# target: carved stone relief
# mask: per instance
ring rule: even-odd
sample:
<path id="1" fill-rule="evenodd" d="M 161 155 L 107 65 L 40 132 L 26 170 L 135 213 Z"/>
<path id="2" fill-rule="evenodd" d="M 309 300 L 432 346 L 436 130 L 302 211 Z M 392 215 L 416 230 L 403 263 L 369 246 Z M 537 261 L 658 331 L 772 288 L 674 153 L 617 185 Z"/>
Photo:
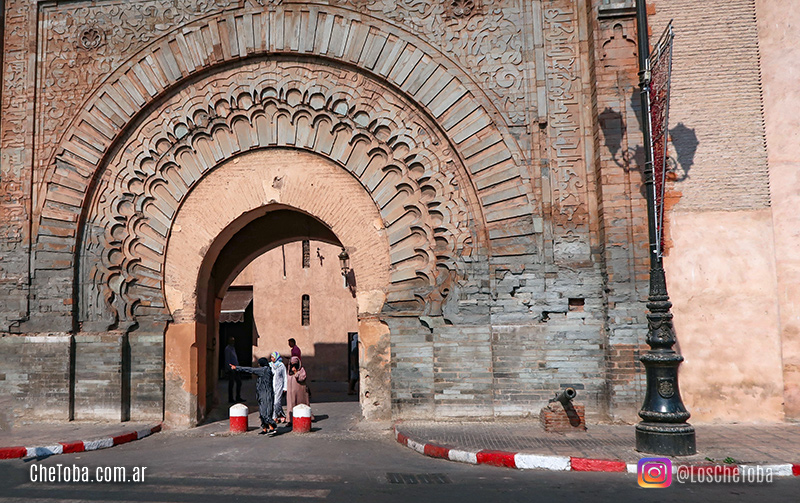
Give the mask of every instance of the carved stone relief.
<path id="1" fill-rule="evenodd" d="M 480 5 L 473 0 L 449 0 L 445 2 L 445 13 L 448 17 L 465 18 L 470 17 L 475 11 L 480 9 Z"/>
<path id="2" fill-rule="evenodd" d="M 98 262 L 87 258 L 102 253 L 104 227 L 87 223 L 80 238 L 77 224 L 93 211 L 88 205 L 111 202 L 91 195 L 106 183 L 101 174 L 111 160 L 110 147 L 123 145 L 138 112 L 151 106 L 160 108 L 162 97 L 187 88 L 184 80 L 208 71 L 214 65 L 241 65 L 242 56 L 260 56 L 273 51 L 286 51 L 285 60 L 310 61 L 317 56 L 349 63 L 362 68 L 355 76 L 378 75 L 393 87 L 375 92 L 378 97 L 399 88 L 405 97 L 402 105 L 386 108 L 386 114 L 404 117 L 413 110 L 421 126 L 403 125 L 414 144 L 424 143 L 446 161 L 446 171 L 461 174 L 449 183 L 459 193 L 478 195 L 457 197 L 446 205 L 476 204 L 471 225 L 481 227 L 489 245 L 478 245 L 470 233 L 456 233 L 453 243 L 478 255 L 464 254 L 465 272 L 457 271 L 453 290 L 476 296 L 480 288 L 462 282 L 487 257 L 519 256 L 532 252 L 524 237 L 534 234 L 539 210 L 533 203 L 528 175 L 519 165 L 524 156 L 487 106 L 483 95 L 473 95 L 467 87 L 469 80 L 451 61 L 413 37 L 401 39 L 384 23 L 365 24 L 359 14 L 333 6 L 306 11 L 306 5 L 279 5 L 253 12 L 242 9 L 206 16 L 146 46 L 104 79 L 71 119 L 46 171 L 36 207 L 42 216 L 33 225 L 38 240 L 66 250 L 78 250 L 82 265 L 79 305 L 82 320 L 93 319 L 99 325 L 125 319 L 137 309 L 130 302 L 116 308 L 117 315 L 103 307 L 117 300 L 100 292 L 86 294 L 85 285 L 97 282 L 87 277 L 88 270 Z M 415 272 L 401 281 L 428 283 L 427 287 L 399 289 L 386 305 L 393 309 L 418 311 L 430 303 L 436 268 L 422 280 Z M 60 269 L 73 253 L 37 254 L 35 260 L 37 270 Z M 439 217 L 433 209 L 435 229 L 447 230 L 453 218 Z M 149 312 L 160 309 L 156 298 L 142 309 Z M 116 282 L 118 300 L 127 286 Z M 424 261 L 439 255 L 434 249 Z M 443 305 L 454 306 L 452 296 Z M 413 269 L 406 266 L 396 277 Z M 347 99 L 336 106 L 347 108 Z M 467 305 L 471 297 L 456 305 Z M 176 130 L 169 134 L 182 139 Z M 471 274 L 471 282 L 481 274 Z"/>
<path id="3" fill-rule="evenodd" d="M 545 2 L 543 11 L 545 50 L 545 68 L 548 102 L 548 126 L 552 193 L 552 215 L 554 230 L 554 248 L 557 261 L 577 261 L 589 259 L 588 227 L 588 209 L 586 205 L 585 168 L 582 147 L 582 91 L 580 77 L 578 25 L 576 9 L 571 0 Z"/>
<path id="4" fill-rule="evenodd" d="M 53 146 L 57 143 L 65 119 L 71 118 L 98 83 L 139 49 L 179 26 L 208 14 L 239 6 L 244 2 L 233 0 L 153 0 L 132 2 L 115 0 L 96 3 L 76 3 L 46 5 L 42 7 L 40 26 L 41 47 L 39 56 L 42 85 L 38 96 L 37 159 L 39 167 L 49 161 Z"/>
<path id="5" fill-rule="evenodd" d="M 211 13 L 249 6 L 274 8 L 281 1 L 267 0 L 247 3 L 241 0 L 152 0 L 133 3 L 114 0 L 94 4 L 47 5 L 42 8 L 40 35 L 43 42 L 39 57 L 43 86 L 37 98 L 38 123 L 36 165 L 41 168 L 48 163 L 65 119 L 73 116 L 94 87 L 139 48 L 181 25 Z M 524 69 L 520 0 L 445 0 L 431 3 L 420 0 L 331 0 L 331 4 L 344 4 L 410 29 L 456 59 L 496 101 L 508 124 L 519 125 L 526 123 Z"/>
<path id="6" fill-rule="evenodd" d="M 518 0 L 331 0 L 331 4 L 346 5 L 369 14 L 392 21 L 412 31 L 458 61 L 463 69 L 473 74 L 478 83 L 496 100 L 509 125 L 526 124 L 525 73 L 525 64 L 523 56 L 522 6 Z"/>
<path id="7" fill-rule="evenodd" d="M 387 295 L 388 310 L 439 312 L 452 284 L 458 277 L 462 260 L 469 260 L 474 249 L 483 249 L 481 234 L 474 228 L 477 200 L 465 181 L 464 168 L 455 162 L 445 140 L 422 115 L 410 109 L 402 98 L 361 75 L 324 66 L 272 61 L 252 64 L 226 72 L 183 90 L 156 110 L 134 131 L 102 174 L 92 200 L 82 247 L 82 278 L 81 319 L 85 322 L 124 326 L 142 315 L 166 315 L 162 289 L 163 254 L 172 220 L 183 197 L 203 174 L 235 153 L 278 145 L 306 149 L 334 160 L 357 177 L 375 201 L 384 220 L 392 257 L 391 283 Z"/>
<path id="8" fill-rule="evenodd" d="M 6 319 L 19 319 L 25 314 L 17 307 L 25 305 L 28 266 L 24 251 L 20 252 L 20 245 L 27 245 L 29 210 L 30 173 L 29 169 L 32 122 L 31 105 L 34 85 L 33 70 L 28 50 L 33 40 L 28 28 L 35 15 L 35 5 L 28 1 L 16 0 L 6 0 L 5 5 L 4 42 L 0 84 L 2 88 L 0 108 L 0 249 L 3 253 L 0 257 L 0 316 Z"/>

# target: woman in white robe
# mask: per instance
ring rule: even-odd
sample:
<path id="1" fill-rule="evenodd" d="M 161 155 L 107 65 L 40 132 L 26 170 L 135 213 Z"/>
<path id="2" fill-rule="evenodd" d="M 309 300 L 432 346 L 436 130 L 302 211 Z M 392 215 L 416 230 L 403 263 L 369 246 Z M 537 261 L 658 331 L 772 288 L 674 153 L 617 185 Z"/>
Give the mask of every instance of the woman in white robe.
<path id="1" fill-rule="evenodd" d="M 274 401 L 273 414 L 272 418 L 279 423 L 285 421 L 285 414 L 282 407 L 282 398 L 283 394 L 286 390 L 287 382 L 287 377 L 285 365 L 283 364 L 281 355 L 277 352 L 272 352 L 270 356 L 270 365 L 273 371 L 273 379 Z"/>

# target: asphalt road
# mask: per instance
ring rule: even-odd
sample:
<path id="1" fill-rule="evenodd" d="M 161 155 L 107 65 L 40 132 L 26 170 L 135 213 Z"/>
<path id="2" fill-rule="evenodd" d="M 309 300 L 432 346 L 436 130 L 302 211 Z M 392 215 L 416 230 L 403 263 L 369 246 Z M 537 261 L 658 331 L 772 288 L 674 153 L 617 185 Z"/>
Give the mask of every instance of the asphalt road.
<path id="1" fill-rule="evenodd" d="M 135 442 L 96 452 L 54 456 L 40 460 L 0 460 L 0 502 L 36 503 L 121 501 L 142 502 L 215 502 L 223 501 L 332 502 L 502 502 L 566 501 L 573 502 L 653 502 L 670 501 L 707 502 L 756 501 L 760 503 L 799 501 L 800 478 L 775 478 L 771 484 L 677 484 L 661 489 L 640 489 L 635 476 L 627 474 L 527 471 L 463 464 L 425 457 L 397 444 L 388 430 L 355 426 L 353 404 L 348 403 L 327 403 L 314 405 L 319 419 L 312 434 L 299 435 L 288 432 L 275 437 L 260 436 L 254 431 L 238 436 L 221 435 L 223 423 L 185 432 L 163 432 Z M 76 470 L 79 475 L 114 477 L 114 467 L 124 467 L 129 482 L 73 483 L 35 480 Z"/>

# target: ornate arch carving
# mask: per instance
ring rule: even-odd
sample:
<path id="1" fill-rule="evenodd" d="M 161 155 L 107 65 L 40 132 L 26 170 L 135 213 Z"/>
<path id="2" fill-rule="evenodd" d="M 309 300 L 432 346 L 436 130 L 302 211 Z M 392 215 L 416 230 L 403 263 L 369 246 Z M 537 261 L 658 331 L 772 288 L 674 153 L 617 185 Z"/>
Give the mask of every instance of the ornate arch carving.
<path id="1" fill-rule="evenodd" d="M 453 148 L 453 159 L 463 164 L 477 195 L 493 256 L 510 256 L 530 253 L 517 237 L 535 234 L 533 221 L 543 210 L 531 200 L 530 169 L 495 107 L 478 85 L 441 52 L 400 28 L 368 16 L 332 6 L 274 5 L 268 12 L 250 7 L 215 13 L 167 33 L 131 57 L 100 84 L 65 131 L 53 153 L 37 196 L 39 212 L 32 233 L 51 250 L 79 250 L 78 230 L 83 220 L 91 187 L 96 183 L 98 169 L 108 162 L 114 148 L 146 111 L 184 84 L 222 67 L 268 56 L 299 59 L 311 56 L 332 60 L 382 81 L 429 117 L 440 133 L 437 140 Z M 37 270 L 63 269 L 64 256 L 37 252 L 34 263 Z"/>
<path id="2" fill-rule="evenodd" d="M 391 273 L 387 296 L 387 310 L 440 313 L 442 300 L 467 261 L 485 253 L 486 242 L 478 200 L 465 169 L 435 125 L 397 93 L 363 75 L 329 65 L 274 61 L 255 62 L 221 72 L 186 88 L 151 112 L 127 138 L 99 178 L 88 209 L 81 248 L 81 321 L 99 326 L 132 323 L 140 316 L 167 316 L 163 292 L 163 257 L 175 213 L 196 182 L 222 162 L 244 152 L 269 147 L 286 147 L 312 151 L 337 163 L 359 181 L 372 198 L 382 218 L 390 249 Z"/>

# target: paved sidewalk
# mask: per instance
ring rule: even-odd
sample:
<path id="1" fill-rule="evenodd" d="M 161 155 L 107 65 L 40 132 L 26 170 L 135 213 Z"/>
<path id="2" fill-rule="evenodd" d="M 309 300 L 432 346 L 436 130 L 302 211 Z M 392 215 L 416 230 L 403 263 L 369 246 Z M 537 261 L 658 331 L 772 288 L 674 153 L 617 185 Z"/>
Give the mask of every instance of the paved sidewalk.
<path id="1" fill-rule="evenodd" d="M 124 422 L 76 422 L 39 423 L 20 425 L 10 429 L 0 430 L 0 460 L 5 459 L 35 457 L 44 457 L 57 454 L 81 452 L 107 448 L 140 439 L 160 431 L 162 427 L 160 422 L 146 423 Z M 336 383 L 314 382 L 314 397 L 317 402 L 326 402 L 333 413 L 331 418 L 326 414 L 318 414 L 312 430 L 337 431 L 369 430 L 376 425 L 358 423 L 357 396 L 346 395 L 347 383 Z M 223 402 L 210 412 L 203 425 L 185 430 L 171 430 L 170 435 L 199 436 L 230 436 L 228 417 L 230 404 Z M 249 428 L 254 436 L 261 429 L 254 384 L 256 380 L 249 380 L 241 392 L 249 409 Z M 227 392 L 227 381 L 219 381 L 216 396 L 224 396 Z M 291 429 L 281 425 L 280 433 L 288 433 Z M 383 429 L 389 429 L 390 425 L 386 422 Z"/>
<path id="2" fill-rule="evenodd" d="M 520 468 L 529 466 L 514 466 L 513 456 L 529 455 L 547 465 L 549 460 L 561 467 L 549 469 L 575 469 L 579 463 L 586 468 L 596 465 L 598 471 L 631 471 L 640 458 L 657 456 L 635 452 L 634 425 L 589 425 L 586 433 L 545 433 L 537 421 L 523 422 L 442 422 L 408 421 L 398 423 L 395 428 L 399 442 L 425 454 L 460 461 L 479 463 L 482 456 L 487 463 Z M 673 464 L 698 466 L 721 465 L 737 466 L 741 465 L 780 466 L 788 474 L 800 475 L 800 424 L 719 424 L 721 425 L 696 425 L 697 455 L 673 458 Z"/>

